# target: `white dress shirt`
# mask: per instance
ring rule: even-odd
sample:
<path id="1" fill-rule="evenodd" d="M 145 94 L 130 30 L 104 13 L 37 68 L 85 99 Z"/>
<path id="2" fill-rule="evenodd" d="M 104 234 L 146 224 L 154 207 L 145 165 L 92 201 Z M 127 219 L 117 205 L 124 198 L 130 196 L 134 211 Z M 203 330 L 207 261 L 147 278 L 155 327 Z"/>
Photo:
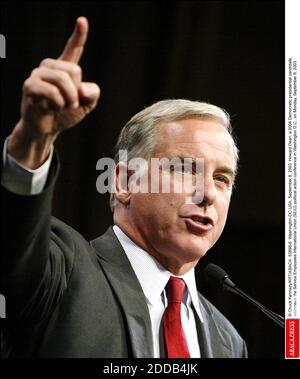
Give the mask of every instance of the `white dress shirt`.
<path id="1" fill-rule="evenodd" d="M 154 358 L 165 357 L 164 340 L 162 326 L 162 318 L 168 303 L 165 288 L 171 275 L 176 276 L 168 271 L 151 255 L 134 243 L 118 226 L 114 225 L 113 229 L 125 252 L 139 281 L 147 300 L 152 327 L 154 354 Z M 53 154 L 53 147 L 49 157 L 43 165 L 34 171 L 26 168 L 20 164 L 11 156 L 6 151 L 7 140 L 5 141 L 3 155 L 3 169 L 1 177 L 1 182 L 4 187 L 12 192 L 22 195 L 32 195 L 40 193 L 43 189 L 46 182 Z M 186 288 L 181 306 L 181 316 L 182 324 L 186 337 L 191 357 L 196 358 L 200 357 L 200 351 L 194 313 L 192 304 L 201 322 L 203 323 L 195 281 L 194 268 L 184 275 L 176 277 L 182 278 L 185 282 Z"/>
<path id="2" fill-rule="evenodd" d="M 168 303 L 165 288 L 170 277 L 175 275 L 168 271 L 151 255 L 134 243 L 118 226 L 114 225 L 113 229 L 125 252 L 140 283 L 146 297 L 152 325 L 152 329 L 154 350 L 154 355 L 156 358 L 165 356 L 163 335 L 162 326 L 162 317 Z M 186 337 L 191 357 L 196 358 L 200 358 L 200 353 L 194 312 L 191 305 L 193 305 L 201 322 L 203 321 L 200 309 L 195 280 L 194 269 L 181 276 L 177 276 L 185 281 L 187 287 L 183 299 L 181 306 L 181 316 L 182 324 Z"/>

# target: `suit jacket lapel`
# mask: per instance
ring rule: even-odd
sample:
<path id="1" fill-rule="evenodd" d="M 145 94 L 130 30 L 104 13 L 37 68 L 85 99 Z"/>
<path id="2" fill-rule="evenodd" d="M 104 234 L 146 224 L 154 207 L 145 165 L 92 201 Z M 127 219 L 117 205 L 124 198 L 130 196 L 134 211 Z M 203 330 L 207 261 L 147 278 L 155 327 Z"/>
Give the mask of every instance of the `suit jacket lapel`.
<path id="1" fill-rule="evenodd" d="M 205 317 L 204 322 L 204 323 L 200 320 L 198 315 L 193 305 L 192 306 L 195 317 L 197 331 L 198 335 L 198 339 L 200 350 L 201 358 L 212 358 L 213 354 L 210 335 L 208 327 L 207 328 L 206 318 L 203 313 L 203 308 L 201 307 L 202 316 Z"/>
<path id="2" fill-rule="evenodd" d="M 224 339 L 223 333 L 226 331 L 220 331 L 216 324 L 213 316 L 207 312 L 200 299 L 200 303 L 201 313 L 203 317 L 203 323 L 199 318 L 197 313 L 194 309 L 195 318 L 198 335 L 198 342 L 199 342 L 201 358 L 232 358 L 232 349 L 229 347 Z"/>
<path id="3" fill-rule="evenodd" d="M 145 296 L 138 280 L 122 247 L 114 233 L 111 226 L 105 234 L 90 243 L 96 249 L 98 257 L 101 261 L 101 265 L 123 310 L 128 327 L 133 354 L 134 358 L 147 358 L 154 356 L 152 338 L 151 322 Z"/>

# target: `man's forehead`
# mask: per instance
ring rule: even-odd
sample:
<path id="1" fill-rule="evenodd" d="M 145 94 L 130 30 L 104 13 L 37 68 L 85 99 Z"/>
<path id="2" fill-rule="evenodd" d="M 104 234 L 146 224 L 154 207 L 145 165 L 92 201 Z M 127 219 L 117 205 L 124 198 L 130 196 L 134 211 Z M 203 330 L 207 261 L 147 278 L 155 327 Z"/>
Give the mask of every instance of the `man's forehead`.
<path id="1" fill-rule="evenodd" d="M 227 130 L 223 123 L 215 118 L 207 116 L 192 117 L 184 118 L 176 120 L 160 122 L 159 128 L 162 133 L 166 133 L 170 132 L 183 134 L 198 130 L 199 129 L 203 131 L 212 132 L 217 127 L 221 133 Z"/>
<path id="2" fill-rule="evenodd" d="M 165 154 L 168 155 L 174 155 L 174 154 L 187 157 L 196 158 L 202 157 L 209 151 L 214 152 L 214 154 L 228 155 L 229 158 L 234 158 L 234 145 L 233 141 L 231 137 L 221 138 L 216 137 L 214 138 L 205 138 L 205 136 L 200 136 L 199 134 L 198 138 L 190 138 L 193 136 L 186 136 L 186 138 L 177 138 L 174 136 L 171 138 L 161 139 L 158 144 L 154 152 L 156 156 L 157 155 Z"/>
<path id="3" fill-rule="evenodd" d="M 168 144 L 193 144 L 208 141 L 215 144 L 233 145 L 232 137 L 224 125 L 213 119 L 187 119 L 183 120 L 175 121 L 164 123 L 159 126 L 159 140 L 163 145 Z"/>
<path id="4" fill-rule="evenodd" d="M 201 150 L 208 148 L 215 150 L 218 153 L 227 155 L 234 160 L 234 141 L 226 128 L 219 122 L 211 118 L 201 119 L 187 119 L 169 122 L 161 125 L 160 130 L 160 136 L 156 150 L 157 153 L 171 153 L 181 154 L 186 156 L 195 158 L 202 157 Z"/>

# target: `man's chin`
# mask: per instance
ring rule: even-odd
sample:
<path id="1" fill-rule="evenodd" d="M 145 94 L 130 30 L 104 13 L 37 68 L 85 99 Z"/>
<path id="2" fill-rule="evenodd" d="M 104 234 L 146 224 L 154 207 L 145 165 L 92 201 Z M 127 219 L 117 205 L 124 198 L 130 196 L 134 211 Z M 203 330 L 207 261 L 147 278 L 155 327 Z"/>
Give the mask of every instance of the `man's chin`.
<path id="1" fill-rule="evenodd" d="M 190 238 L 188 242 L 186 241 L 182 244 L 180 249 L 182 255 L 183 251 L 187 257 L 188 255 L 191 260 L 198 260 L 202 258 L 210 248 L 209 244 L 205 240 L 201 239 L 197 236 L 196 238 Z"/>

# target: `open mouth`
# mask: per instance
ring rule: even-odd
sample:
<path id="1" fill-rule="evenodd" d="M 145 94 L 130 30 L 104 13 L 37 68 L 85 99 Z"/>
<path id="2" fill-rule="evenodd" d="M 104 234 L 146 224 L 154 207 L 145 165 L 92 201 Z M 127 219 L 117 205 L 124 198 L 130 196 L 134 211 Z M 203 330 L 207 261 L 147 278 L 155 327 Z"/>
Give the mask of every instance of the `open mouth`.
<path id="1" fill-rule="evenodd" d="M 197 216 L 192 216 L 191 219 L 195 222 L 201 224 L 206 225 L 210 224 L 210 222 L 208 218 L 207 217 Z"/>
<path id="2" fill-rule="evenodd" d="M 187 217 L 184 219 L 188 230 L 194 234 L 201 234 L 208 231 L 213 228 L 213 221 L 211 218 L 204 216 L 194 215 L 190 215 L 192 216 Z"/>

